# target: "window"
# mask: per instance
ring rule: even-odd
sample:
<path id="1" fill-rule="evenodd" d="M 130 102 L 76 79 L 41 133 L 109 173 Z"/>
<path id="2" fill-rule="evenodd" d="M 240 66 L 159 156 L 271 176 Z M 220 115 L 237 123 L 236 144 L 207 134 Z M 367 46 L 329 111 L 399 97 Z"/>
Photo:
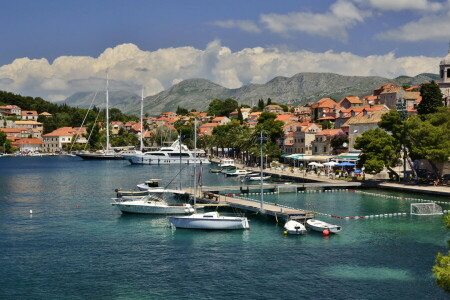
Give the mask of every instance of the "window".
<path id="1" fill-rule="evenodd" d="M 326 146 L 325 145 L 324 148 L 323 152 L 325 152 L 326 154 L 327 150 Z"/>
<path id="2" fill-rule="evenodd" d="M 314 150 L 314 152 L 318 153 L 317 152 L 317 147 L 315 145 Z"/>
<path id="3" fill-rule="evenodd" d="M 448 68 L 447 71 L 447 78 L 450 78 L 450 68 Z"/>

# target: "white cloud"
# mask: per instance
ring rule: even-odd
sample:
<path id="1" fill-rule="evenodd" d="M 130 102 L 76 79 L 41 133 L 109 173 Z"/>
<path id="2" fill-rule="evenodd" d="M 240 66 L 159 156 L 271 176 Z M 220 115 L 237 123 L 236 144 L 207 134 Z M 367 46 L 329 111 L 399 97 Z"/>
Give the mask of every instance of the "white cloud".
<path id="1" fill-rule="evenodd" d="M 364 18 L 370 14 L 360 10 L 352 3 L 346 0 L 339 0 L 330 6 L 330 11 L 323 13 L 299 12 L 294 12 L 287 14 L 265 14 L 261 15 L 260 20 L 271 31 L 275 33 L 286 35 L 292 32 L 304 32 L 313 35 L 328 37 L 340 40 L 344 42 L 348 41 L 348 34 L 347 30 L 355 25 L 364 21 Z"/>
<path id="2" fill-rule="evenodd" d="M 252 33 L 257 33 L 261 32 L 260 28 L 253 22 L 248 20 L 226 20 L 222 21 L 217 21 L 210 23 L 213 25 L 229 29 L 235 28 Z"/>
<path id="3" fill-rule="evenodd" d="M 411 42 L 424 41 L 428 40 L 433 41 L 444 41 L 449 39 L 450 35 L 450 11 L 444 14 L 434 15 L 428 15 L 421 18 L 417 21 L 411 22 L 404 25 L 397 29 L 388 30 L 388 31 L 377 34 L 376 38 L 384 40 L 397 40 Z"/>
<path id="4" fill-rule="evenodd" d="M 144 85 L 146 95 L 155 94 L 185 79 L 196 78 L 205 78 L 228 88 L 236 88 L 249 83 L 264 83 L 276 76 L 291 76 L 300 72 L 330 72 L 346 75 L 359 75 L 363 76 L 376 75 L 391 78 L 401 75 L 413 76 L 424 72 L 437 73 L 440 58 L 422 57 L 395 57 L 394 53 L 364 57 L 346 52 L 339 53 L 331 51 L 316 53 L 302 50 L 292 51 L 284 49 L 255 47 L 233 52 L 216 40 L 209 43 L 204 50 L 186 47 L 160 49 L 155 51 L 145 51 L 132 44 L 123 44 L 106 50 L 97 57 L 77 56 L 64 56 L 56 59 L 51 64 L 45 59 L 34 59 L 22 58 L 14 60 L 11 64 L 0 66 L 0 89 L 31 96 L 39 96 L 49 100 L 60 100 L 80 91 L 103 91 L 105 87 L 105 71 L 109 69 L 110 86 L 111 90 L 128 90 L 140 95 L 141 86 Z"/>
<path id="5" fill-rule="evenodd" d="M 408 10 L 431 11 L 438 11 L 442 9 L 443 5 L 442 3 L 425 0 L 376 0 L 357 0 L 355 2 L 368 4 L 374 8 L 385 11 L 395 11 Z"/>

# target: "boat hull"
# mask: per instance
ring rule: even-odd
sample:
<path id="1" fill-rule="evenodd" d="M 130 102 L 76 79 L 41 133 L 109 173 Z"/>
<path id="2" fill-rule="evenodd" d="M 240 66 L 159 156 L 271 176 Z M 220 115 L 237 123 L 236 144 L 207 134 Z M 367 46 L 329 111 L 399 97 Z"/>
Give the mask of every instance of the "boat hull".
<path id="1" fill-rule="evenodd" d="M 147 214 L 163 215 L 176 214 L 190 214 L 194 212 L 193 206 L 186 204 L 179 204 L 159 205 L 155 205 L 149 204 L 139 203 L 139 201 L 123 201 L 125 202 L 112 203 L 112 205 L 116 207 L 124 213 Z"/>
<path id="2" fill-rule="evenodd" d="M 165 158 L 167 157 L 161 158 L 156 157 L 143 156 L 137 155 L 139 156 L 126 156 L 126 158 L 131 164 L 152 165 L 175 164 L 180 164 L 180 159 L 178 158 Z M 184 164 L 200 164 L 198 165 L 210 164 L 209 160 L 205 158 L 195 159 L 195 161 L 192 157 L 191 159 L 181 159 L 181 163 Z"/>
<path id="3" fill-rule="evenodd" d="M 307 220 L 307 224 L 310 229 L 314 231 L 323 232 L 324 230 L 328 230 L 331 233 L 337 233 L 341 231 L 341 226 L 330 224 L 322 221 L 311 219 L 309 220 Z"/>
<path id="4" fill-rule="evenodd" d="M 287 222 L 284 227 L 288 234 L 297 235 L 301 235 L 306 234 L 307 231 L 305 226 L 297 221 L 291 220 Z"/>
<path id="5" fill-rule="evenodd" d="M 124 160 L 124 157 L 119 155 L 115 155 L 105 154 L 106 155 L 100 154 L 77 154 L 75 155 L 85 160 Z"/>
<path id="6" fill-rule="evenodd" d="M 230 230 L 249 229 L 248 219 L 244 217 L 223 217 L 207 219 L 203 217 L 197 217 L 193 216 L 183 217 L 173 217 L 169 218 L 170 223 L 176 228 L 193 229 L 216 230 Z"/>

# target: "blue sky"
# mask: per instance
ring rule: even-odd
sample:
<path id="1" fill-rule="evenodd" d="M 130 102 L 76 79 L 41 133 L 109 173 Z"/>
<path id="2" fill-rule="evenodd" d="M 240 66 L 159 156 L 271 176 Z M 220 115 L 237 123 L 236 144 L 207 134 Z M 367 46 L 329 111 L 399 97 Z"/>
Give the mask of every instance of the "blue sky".
<path id="1" fill-rule="evenodd" d="M 348 75 L 374 75 L 390 77 L 428 72 L 437 73 L 437 62 L 448 52 L 450 37 L 450 0 L 332 0 L 266 1 L 262 0 L 228 1 L 201 0 L 195 1 L 105 0 L 99 1 L 15 0 L 3 2 L 1 6 L 0 31 L 1 44 L 0 59 L 0 89 L 46 97 L 52 100 L 60 100 L 77 91 L 96 88 L 96 84 L 87 78 L 101 78 L 106 66 L 116 72 L 117 88 L 127 86 L 133 89 L 138 85 L 146 86 L 147 94 L 154 94 L 184 79 L 201 76 L 231 88 L 252 82 L 262 83 L 276 76 L 290 76 L 303 71 L 333 72 Z M 136 69 L 147 69 L 146 76 L 139 76 Z M 97 66 L 89 71 L 83 63 Z M 111 49 L 113 53 L 101 56 Z M 63 57 L 56 64 L 54 60 Z"/>

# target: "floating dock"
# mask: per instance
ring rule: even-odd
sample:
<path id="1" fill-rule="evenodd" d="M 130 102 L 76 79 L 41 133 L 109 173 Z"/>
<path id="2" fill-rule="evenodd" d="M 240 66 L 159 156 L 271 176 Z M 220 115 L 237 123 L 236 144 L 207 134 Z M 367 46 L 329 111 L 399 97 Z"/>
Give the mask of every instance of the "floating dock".
<path id="1" fill-rule="evenodd" d="M 248 212 L 259 213 L 272 216 L 278 221 L 279 218 L 286 220 L 294 219 L 293 220 L 305 221 L 314 217 L 314 213 L 300 209 L 296 209 L 269 203 L 263 203 L 262 208 L 260 202 L 256 200 L 238 198 L 238 197 L 228 195 L 224 195 L 207 191 L 206 192 L 203 187 L 201 192 L 199 189 L 196 196 L 198 202 L 205 203 L 209 206 L 223 206 L 225 205 L 237 209 L 244 210 Z M 194 194 L 194 189 L 185 189 L 186 193 L 193 196 Z"/>

